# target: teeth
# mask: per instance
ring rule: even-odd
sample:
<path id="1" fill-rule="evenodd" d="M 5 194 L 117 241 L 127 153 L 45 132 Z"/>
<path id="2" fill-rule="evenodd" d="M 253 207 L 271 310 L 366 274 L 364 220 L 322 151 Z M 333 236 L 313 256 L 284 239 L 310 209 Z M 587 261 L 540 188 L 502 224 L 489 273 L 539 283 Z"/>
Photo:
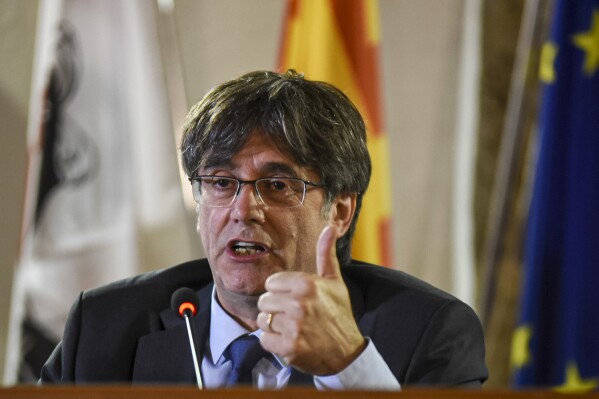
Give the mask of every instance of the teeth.
<path id="1" fill-rule="evenodd" d="M 260 252 L 259 250 L 251 248 L 235 248 L 235 252 L 238 254 L 247 255 L 252 255 L 257 253 Z"/>
<path id="2" fill-rule="evenodd" d="M 236 242 L 233 247 L 235 252 L 236 253 L 242 255 L 253 255 L 264 251 L 264 247 L 257 245 L 253 243 L 245 242 Z"/>

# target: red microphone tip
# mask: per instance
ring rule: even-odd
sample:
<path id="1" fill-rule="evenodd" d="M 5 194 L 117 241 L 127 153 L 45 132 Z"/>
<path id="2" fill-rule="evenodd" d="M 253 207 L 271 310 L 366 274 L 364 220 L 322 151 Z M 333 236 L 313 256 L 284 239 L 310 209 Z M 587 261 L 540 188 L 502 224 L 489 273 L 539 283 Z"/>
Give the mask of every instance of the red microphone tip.
<path id="1" fill-rule="evenodd" d="M 184 302 L 179 306 L 178 311 L 181 316 L 183 316 L 186 310 L 190 310 L 193 316 L 195 316 L 197 312 L 197 310 L 195 306 L 192 303 L 188 302 Z"/>

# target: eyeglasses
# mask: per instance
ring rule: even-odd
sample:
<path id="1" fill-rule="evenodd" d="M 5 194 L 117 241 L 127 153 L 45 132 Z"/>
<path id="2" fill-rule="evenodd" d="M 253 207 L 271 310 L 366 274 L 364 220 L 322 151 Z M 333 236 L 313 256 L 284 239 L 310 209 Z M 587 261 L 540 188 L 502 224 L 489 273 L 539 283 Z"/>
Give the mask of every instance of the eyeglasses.
<path id="1" fill-rule="evenodd" d="M 282 177 L 264 178 L 246 181 L 230 177 L 216 176 L 197 176 L 189 179 L 192 185 L 193 196 L 196 202 L 203 205 L 211 207 L 227 207 L 231 206 L 239 194 L 243 184 L 253 184 L 254 186 L 256 195 L 260 202 L 269 207 L 282 208 L 290 208 L 299 206 L 303 204 L 306 193 L 306 186 L 325 187 L 325 184 L 312 182 L 296 178 L 286 178 Z"/>

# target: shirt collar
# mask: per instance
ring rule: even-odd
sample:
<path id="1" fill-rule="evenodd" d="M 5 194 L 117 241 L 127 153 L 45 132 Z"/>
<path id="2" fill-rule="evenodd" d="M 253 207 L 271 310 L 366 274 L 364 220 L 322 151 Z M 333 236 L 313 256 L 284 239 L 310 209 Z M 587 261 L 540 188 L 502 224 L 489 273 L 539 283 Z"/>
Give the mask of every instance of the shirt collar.
<path id="1" fill-rule="evenodd" d="M 216 288 L 214 287 L 212 292 L 211 311 L 210 336 L 209 337 L 210 349 L 213 361 L 215 364 L 219 363 L 224 352 L 231 342 L 238 338 L 240 336 L 250 332 L 234 320 L 222 307 L 218 302 L 216 295 Z"/>
<path id="2" fill-rule="evenodd" d="M 214 286 L 212 291 L 211 312 L 211 318 L 209 340 L 209 347 L 212 360 L 215 364 L 222 364 L 223 360 L 222 358 L 223 354 L 232 341 L 243 335 L 250 334 L 260 337 L 262 333 L 261 329 L 250 331 L 243 327 L 226 312 L 218 302 L 216 294 L 216 286 Z M 275 358 L 281 367 L 286 367 L 276 356 Z"/>

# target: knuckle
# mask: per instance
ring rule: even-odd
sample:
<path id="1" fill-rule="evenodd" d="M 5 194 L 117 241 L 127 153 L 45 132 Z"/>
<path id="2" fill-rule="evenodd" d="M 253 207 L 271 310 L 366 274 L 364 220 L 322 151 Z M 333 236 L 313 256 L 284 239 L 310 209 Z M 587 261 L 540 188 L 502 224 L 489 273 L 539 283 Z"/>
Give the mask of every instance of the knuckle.
<path id="1" fill-rule="evenodd" d="M 271 275 L 265 280 L 265 288 L 268 290 L 272 289 L 276 286 L 277 282 L 280 278 L 280 273 L 276 273 Z"/>
<path id="2" fill-rule="evenodd" d="M 270 295 L 271 294 L 267 292 L 260 295 L 257 304 L 258 309 L 260 310 L 264 309 L 264 308 L 268 303 Z"/>
<path id="3" fill-rule="evenodd" d="M 306 302 L 299 300 L 295 300 L 290 304 L 291 312 L 292 315 L 295 320 L 300 322 L 305 319 L 309 312 L 308 309 L 308 305 Z"/>
<path id="4" fill-rule="evenodd" d="M 305 275 L 303 279 L 298 279 L 296 287 L 296 292 L 302 296 L 311 297 L 315 296 L 317 289 L 317 283 L 316 276 L 310 275 Z"/>

